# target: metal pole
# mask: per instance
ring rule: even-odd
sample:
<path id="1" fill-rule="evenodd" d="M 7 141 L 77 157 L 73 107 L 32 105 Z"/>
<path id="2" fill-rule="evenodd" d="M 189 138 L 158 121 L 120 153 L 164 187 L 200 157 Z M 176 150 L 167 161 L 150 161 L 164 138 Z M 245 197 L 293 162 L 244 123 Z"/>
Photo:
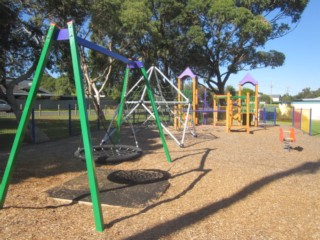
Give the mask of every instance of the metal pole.
<path id="1" fill-rule="evenodd" d="M 68 118 L 68 122 L 69 136 L 72 136 L 72 115 L 71 104 L 69 104 L 68 107 L 68 113 L 69 117 Z"/>
<path id="2" fill-rule="evenodd" d="M 144 67 L 141 67 L 141 71 L 144 78 L 147 89 L 148 96 L 152 107 L 158 128 L 160 136 L 162 142 L 166 157 L 168 162 L 172 162 L 171 158 L 167 145 L 162 128 L 158 113 L 155 103 L 152 90 L 150 85 L 146 71 Z"/>
<path id="3" fill-rule="evenodd" d="M 32 108 L 31 117 L 31 127 L 32 143 L 35 144 L 36 142 L 35 126 L 35 112 L 34 108 Z"/>
<path id="4" fill-rule="evenodd" d="M 127 67 L 125 71 L 125 75 L 124 77 L 122 90 L 120 103 L 118 113 L 117 125 L 115 138 L 114 141 L 116 143 L 120 142 L 119 141 L 120 132 L 120 128 L 122 123 L 122 118 L 124 107 L 126 94 L 128 81 L 129 72 L 129 68 Z"/>
<path id="5" fill-rule="evenodd" d="M 88 121 L 88 116 L 86 108 L 86 102 L 84 90 L 84 86 L 81 75 L 79 54 L 76 37 L 76 34 L 73 22 L 72 22 L 68 22 L 68 26 L 69 38 L 71 53 L 74 76 L 76 88 L 78 106 L 80 115 L 80 119 L 81 129 L 84 147 L 86 162 L 87 169 L 88 173 L 88 178 L 94 215 L 96 230 L 102 232 L 104 228 L 102 212 L 101 206 L 97 179 L 95 171 L 95 163 L 93 159 L 92 148 L 91 136 L 90 131 L 90 127 Z"/>

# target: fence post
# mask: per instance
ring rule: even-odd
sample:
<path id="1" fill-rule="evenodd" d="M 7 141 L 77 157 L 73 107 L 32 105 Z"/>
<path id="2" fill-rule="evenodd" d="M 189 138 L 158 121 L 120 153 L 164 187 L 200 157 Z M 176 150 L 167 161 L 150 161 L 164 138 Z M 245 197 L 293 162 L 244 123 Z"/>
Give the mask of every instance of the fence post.
<path id="1" fill-rule="evenodd" d="M 72 116 L 71 112 L 72 112 L 71 108 L 71 104 L 69 104 L 68 107 L 68 111 L 69 115 L 68 120 L 68 124 L 69 136 L 73 135 L 72 134 L 72 127 L 71 114 Z"/>
<path id="2" fill-rule="evenodd" d="M 39 116 L 41 116 L 41 104 L 39 104 Z"/>
<path id="3" fill-rule="evenodd" d="M 58 116 L 60 116 L 60 104 L 58 104 Z"/>
<path id="4" fill-rule="evenodd" d="M 32 142 L 34 145 L 36 141 L 35 136 L 35 115 L 34 108 L 32 108 L 31 119 L 31 132 Z"/>
<path id="5" fill-rule="evenodd" d="M 309 135 L 312 136 L 312 108 L 310 108 L 309 121 Z"/>
<path id="6" fill-rule="evenodd" d="M 302 107 L 300 110 L 300 130 L 302 130 Z"/>
<path id="7" fill-rule="evenodd" d="M 274 107 L 274 126 L 276 126 L 276 107 Z"/>
<path id="8" fill-rule="evenodd" d="M 266 114 L 267 116 L 266 107 L 264 107 L 263 110 L 263 117 L 262 115 L 263 119 L 263 122 L 266 126 L 266 116 L 267 118 Z"/>
<path id="9" fill-rule="evenodd" d="M 294 121 L 295 123 L 295 109 L 293 106 L 292 111 L 292 127 L 295 127 Z"/>

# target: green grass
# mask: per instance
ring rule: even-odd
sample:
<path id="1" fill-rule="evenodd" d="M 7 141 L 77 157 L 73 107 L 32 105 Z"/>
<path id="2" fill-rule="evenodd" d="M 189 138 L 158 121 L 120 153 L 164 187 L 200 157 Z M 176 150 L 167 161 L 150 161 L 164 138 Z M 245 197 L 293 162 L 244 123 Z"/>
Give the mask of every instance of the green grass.
<path id="1" fill-rule="evenodd" d="M 320 136 L 320 121 L 318 120 L 316 121 L 312 121 L 312 135 Z"/>
<path id="2" fill-rule="evenodd" d="M 48 137 L 52 140 L 69 137 L 69 129 L 68 116 L 50 116 L 40 117 L 38 115 L 35 121 L 35 125 L 46 133 Z M 7 118 L 0 117 L 0 150 L 7 150 L 11 148 L 16 133 L 17 125 L 18 127 L 16 120 L 13 118 Z M 74 117 L 71 121 L 71 127 L 72 131 L 71 132 L 73 136 L 80 135 L 81 131 L 80 122 L 79 117 Z M 95 116 L 89 116 L 89 122 L 91 131 L 94 131 L 98 129 L 97 120 Z M 102 125 L 100 128 L 103 129 Z"/>

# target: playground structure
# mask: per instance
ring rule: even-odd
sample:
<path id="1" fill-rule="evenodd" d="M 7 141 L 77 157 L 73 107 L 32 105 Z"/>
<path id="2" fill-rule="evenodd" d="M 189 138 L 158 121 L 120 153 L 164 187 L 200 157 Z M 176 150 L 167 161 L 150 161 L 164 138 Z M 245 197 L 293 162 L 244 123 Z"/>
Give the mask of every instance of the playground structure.
<path id="1" fill-rule="evenodd" d="M 280 127 L 279 130 L 279 140 L 284 143 L 284 149 L 288 150 L 289 152 L 291 149 L 291 145 L 289 144 L 296 141 L 295 133 L 295 130 L 292 126 L 289 131 L 282 130 L 284 129 Z M 290 136 L 287 136 L 288 135 Z"/>
<path id="2" fill-rule="evenodd" d="M 203 123 L 206 124 L 205 114 L 213 113 L 213 125 L 217 127 L 220 117 L 221 119 L 221 114 L 225 114 L 225 119 L 226 131 L 229 132 L 235 128 L 245 128 L 246 132 L 250 132 L 251 119 L 253 119 L 253 124 L 256 128 L 258 125 L 258 118 L 259 114 L 258 103 L 258 82 L 248 73 L 238 85 L 238 95 L 232 97 L 230 94 L 224 95 L 213 95 L 213 106 L 209 107 L 206 101 L 207 94 L 205 90 L 205 95 L 203 101 L 202 101 L 204 105 L 201 110 L 199 107 L 199 95 L 197 77 L 191 70 L 188 66 L 178 77 L 178 83 L 177 83 L 179 91 L 183 91 L 183 81 L 187 78 L 192 78 L 192 116 L 187 115 L 192 119 L 194 125 L 199 125 L 199 113 L 203 113 Z M 252 84 L 255 88 L 255 92 L 254 96 L 246 95 L 248 96 L 242 96 L 242 87 L 246 84 Z M 227 105 L 223 107 L 219 106 L 221 99 Z M 181 97 L 179 93 L 178 98 L 178 102 Z M 179 106 L 177 111 L 181 111 Z M 175 126 L 180 123 L 175 124 Z"/>
<path id="3" fill-rule="evenodd" d="M 229 132 L 233 129 L 244 129 L 248 134 L 250 131 L 250 127 L 252 119 L 256 128 L 258 125 L 259 106 L 258 105 L 258 82 L 254 80 L 249 73 L 239 82 L 238 89 L 238 95 L 233 96 L 229 93 L 226 95 L 213 95 L 213 100 L 214 118 L 213 123 L 216 127 L 219 123 L 219 117 L 220 119 L 223 112 L 225 115 L 225 120 L 226 132 Z M 244 96 L 242 93 L 242 87 L 246 84 L 252 84 L 255 88 L 255 93 L 253 97 L 248 93 Z M 221 99 L 225 102 L 226 106 L 219 106 Z"/>
<path id="4" fill-rule="evenodd" d="M 246 96 L 232 96 L 229 92 L 227 95 L 226 122 L 226 132 L 230 132 L 231 130 L 238 129 L 244 129 L 248 134 L 250 131 L 250 116 L 251 112 L 250 103 L 250 95 L 248 92 Z"/>
<path id="5" fill-rule="evenodd" d="M 178 87 L 179 92 L 183 92 L 182 91 L 184 87 L 183 81 L 188 78 L 191 78 L 192 80 L 192 121 L 194 125 L 198 125 L 199 123 L 199 119 L 197 114 L 198 106 L 198 82 L 197 77 L 188 66 L 178 77 L 177 85 Z M 180 94 L 178 94 L 178 101 L 181 101 L 182 95 Z M 180 123 L 179 122 L 175 122 L 175 127 L 179 126 Z M 178 110 L 179 112 L 182 111 L 181 106 L 178 106 Z M 187 115 L 188 118 L 191 116 Z"/>
<path id="6" fill-rule="evenodd" d="M 77 98 L 79 109 L 83 144 L 84 156 L 86 162 L 90 192 L 96 228 L 97 231 L 103 231 L 104 227 L 99 194 L 99 189 L 96 174 L 90 130 L 86 108 L 86 102 L 78 49 L 79 45 L 98 52 L 113 58 L 126 64 L 122 95 L 118 111 L 118 116 L 115 136 L 119 136 L 125 102 L 125 94 L 128 83 L 129 73 L 130 69 L 140 69 L 146 88 L 146 90 L 157 126 L 166 157 L 168 162 L 171 162 L 170 154 L 166 143 L 158 113 L 150 83 L 143 63 L 137 60 L 132 60 L 113 52 L 79 37 L 76 34 L 74 23 L 70 21 L 67 29 L 59 29 L 53 22 L 50 26 L 38 63 L 31 88 L 26 101 L 9 157 L 0 186 L 0 208 L 3 207 L 13 173 L 16 163 L 17 155 L 21 147 L 23 138 L 37 93 L 47 62 L 51 47 L 55 41 L 69 41 L 71 53 L 72 64 L 75 82 Z"/>
<path id="7" fill-rule="evenodd" d="M 148 80 L 153 90 L 156 106 L 159 116 L 161 126 L 164 130 L 180 147 L 184 147 L 185 136 L 187 132 L 194 136 L 196 135 L 194 127 L 187 116 L 192 112 L 192 108 L 190 100 L 156 67 L 152 66 L 147 70 Z M 143 128 L 149 128 L 154 126 L 155 116 L 150 105 L 152 103 L 147 100 L 147 88 L 143 80 L 145 80 L 141 76 L 130 89 L 124 89 L 123 95 L 124 99 L 123 120 L 129 122 L 134 127 L 134 133 Z M 103 140 L 104 144 L 109 141 L 111 136 L 113 136 L 117 129 L 112 129 L 112 121 Z"/>
<path id="8" fill-rule="evenodd" d="M 250 111 L 249 114 L 251 114 L 253 116 L 254 122 L 254 126 L 257 127 L 258 125 L 258 113 L 259 107 L 258 98 L 259 93 L 258 92 L 258 82 L 248 73 L 243 79 L 243 80 L 239 82 L 239 90 L 238 95 L 241 96 L 242 94 L 242 87 L 246 84 L 250 84 L 254 86 L 255 88 L 254 94 L 253 98 L 250 99 L 250 103 L 249 102 L 246 104 L 250 104 Z M 241 104 L 241 98 L 240 100 L 240 106 Z"/>

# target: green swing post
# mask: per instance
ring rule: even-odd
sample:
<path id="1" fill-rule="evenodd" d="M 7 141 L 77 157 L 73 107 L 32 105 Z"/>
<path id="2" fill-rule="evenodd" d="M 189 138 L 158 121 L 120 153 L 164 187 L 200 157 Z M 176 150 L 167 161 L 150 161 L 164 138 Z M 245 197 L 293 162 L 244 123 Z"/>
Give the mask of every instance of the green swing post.
<path id="1" fill-rule="evenodd" d="M 102 232 L 104 228 L 103 219 L 100 201 L 98 183 L 95 171 L 95 163 L 93 160 L 92 148 L 92 144 L 90 130 L 88 122 L 88 118 L 86 109 L 86 105 L 85 96 L 81 74 L 78 47 L 76 39 L 76 35 L 73 22 L 68 22 L 68 29 L 72 60 L 76 88 L 78 107 L 79 105 L 80 121 L 83 141 L 87 168 L 88 174 L 88 178 L 91 196 L 92 206 L 93 204 L 94 217 L 96 226 L 96 230 Z"/>
<path id="2" fill-rule="evenodd" d="M 129 71 L 129 67 L 127 67 L 125 71 L 125 73 L 122 90 L 120 104 L 118 112 L 117 126 L 116 131 L 114 142 L 117 143 L 119 142 L 120 129 L 122 122 L 122 116 L 124 108 L 126 93 L 128 83 Z"/>
<path id="3" fill-rule="evenodd" d="M 159 132 L 159 133 L 162 143 L 165 153 L 166 157 L 168 162 L 172 162 L 171 158 L 166 141 L 164 135 L 160 120 L 158 112 L 153 95 L 152 89 L 148 79 L 147 73 L 144 67 L 141 67 L 141 70 L 147 89 L 148 96 L 153 110 L 156 122 Z"/>
<path id="4" fill-rule="evenodd" d="M 55 36 L 57 32 L 57 29 L 54 24 L 51 24 L 43 47 L 33 80 L 26 102 L 24 109 L 22 113 L 15 137 L 9 157 L 2 180 L 0 187 L 0 208 L 2 208 L 4 204 L 8 189 L 12 176 L 14 169 L 18 152 L 19 152 L 31 112 L 34 101 L 40 84 L 40 81 L 44 71 L 52 43 L 53 43 Z"/>

